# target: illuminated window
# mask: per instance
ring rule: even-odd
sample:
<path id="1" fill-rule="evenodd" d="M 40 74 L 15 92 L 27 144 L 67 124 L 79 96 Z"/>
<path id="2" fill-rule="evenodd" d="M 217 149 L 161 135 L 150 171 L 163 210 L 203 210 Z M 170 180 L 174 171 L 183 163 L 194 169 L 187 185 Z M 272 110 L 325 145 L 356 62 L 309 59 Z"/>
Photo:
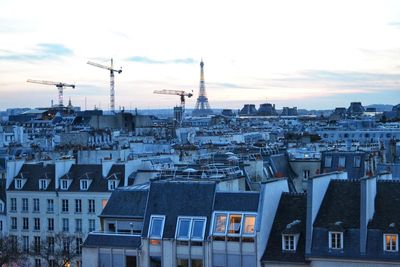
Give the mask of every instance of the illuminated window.
<path id="1" fill-rule="evenodd" d="M 214 227 L 214 233 L 217 234 L 225 234 L 226 230 L 227 215 L 225 214 L 216 214 L 215 218 Z"/>
<path id="2" fill-rule="evenodd" d="M 150 221 L 149 235 L 148 233 L 149 238 L 154 239 L 160 239 L 162 238 L 164 225 L 165 220 L 165 216 L 153 216 L 152 214 Z"/>
<path id="3" fill-rule="evenodd" d="M 243 233 L 246 235 L 253 235 L 255 233 L 254 229 L 255 225 L 255 221 L 256 219 L 255 215 L 245 215 L 244 224 L 244 228 Z"/>
<path id="4" fill-rule="evenodd" d="M 329 232 L 329 248 L 332 249 L 343 249 L 343 232 Z"/>
<path id="5" fill-rule="evenodd" d="M 397 234 L 384 234 L 384 251 L 393 252 L 397 252 L 398 250 L 397 238 Z"/>
<path id="6" fill-rule="evenodd" d="M 233 234 L 237 235 L 240 234 L 241 230 L 241 223 L 242 215 L 236 214 L 231 214 L 229 217 L 229 227 L 228 232 L 229 234 Z"/>

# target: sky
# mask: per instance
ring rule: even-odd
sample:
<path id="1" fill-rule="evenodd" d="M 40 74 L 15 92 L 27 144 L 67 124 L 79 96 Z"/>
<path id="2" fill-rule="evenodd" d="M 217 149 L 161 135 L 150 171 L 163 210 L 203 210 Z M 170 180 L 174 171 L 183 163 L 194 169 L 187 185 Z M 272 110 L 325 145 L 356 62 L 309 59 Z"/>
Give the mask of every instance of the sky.
<path id="1" fill-rule="evenodd" d="M 115 76 L 116 106 L 127 109 L 170 108 L 179 103 L 179 97 L 153 94 L 154 90 L 164 89 L 193 91 L 194 97 L 187 99 L 186 108 L 194 108 L 198 94 L 201 57 L 204 61 L 206 89 L 210 105 L 215 108 L 241 108 L 244 103 L 274 103 L 277 107 L 292 106 L 309 109 L 330 109 L 341 106 L 346 107 L 353 101 L 361 101 L 364 105 L 375 104 L 400 104 L 400 1 L 373 0 L 286 0 L 240 1 L 208 0 L 196 1 L 186 0 L 108 1 L 0 0 L 0 110 L 12 107 L 44 107 L 57 102 L 57 91 L 55 86 L 26 83 L 27 78 L 76 84 L 76 89 L 64 88 L 65 103 L 70 98 L 73 105 L 93 110 L 94 106 L 109 110 L 109 71 L 86 64 L 88 60 L 107 65 L 114 59 L 114 67 L 123 69 L 122 73 Z"/>

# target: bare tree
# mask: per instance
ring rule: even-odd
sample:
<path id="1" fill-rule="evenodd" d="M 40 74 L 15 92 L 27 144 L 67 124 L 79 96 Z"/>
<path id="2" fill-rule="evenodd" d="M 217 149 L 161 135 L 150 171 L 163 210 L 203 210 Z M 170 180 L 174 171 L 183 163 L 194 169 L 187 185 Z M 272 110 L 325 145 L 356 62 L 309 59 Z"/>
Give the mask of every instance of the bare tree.
<path id="1" fill-rule="evenodd" d="M 16 236 L 6 235 L 0 235 L 0 266 L 15 266 L 13 265 L 19 266 L 23 265 L 27 258 L 20 245 L 20 242 L 18 242 L 18 238 Z"/>
<path id="2" fill-rule="evenodd" d="M 46 261 L 47 265 L 53 267 L 66 267 L 75 260 L 79 259 L 81 255 L 82 239 L 82 235 L 74 235 L 62 233 L 58 233 L 54 235 L 50 235 L 44 240 L 37 239 L 33 241 L 30 251 L 30 253 L 33 257 L 40 258 Z"/>

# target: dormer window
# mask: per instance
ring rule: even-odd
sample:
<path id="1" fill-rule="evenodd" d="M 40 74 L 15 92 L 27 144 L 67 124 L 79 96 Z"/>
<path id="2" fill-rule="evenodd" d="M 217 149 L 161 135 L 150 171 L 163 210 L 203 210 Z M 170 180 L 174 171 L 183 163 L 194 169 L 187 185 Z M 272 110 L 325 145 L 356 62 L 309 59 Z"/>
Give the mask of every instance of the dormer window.
<path id="1" fill-rule="evenodd" d="M 88 180 L 84 179 L 86 180 L 81 180 L 80 183 L 80 189 L 83 190 L 87 190 L 88 188 Z"/>
<path id="2" fill-rule="evenodd" d="M 297 242 L 297 235 L 291 234 L 283 234 L 282 237 L 282 250 L 287 251 L 294 251 L 296 250 Z"/>
<path id="3" fill-rule="evenodd" d="M 108 180 L 108 190 L 115 190 L 117 188 L 118 184 L 119 181 L 117 180 Z"/>
<path id="4" fill-rule="evenodd" d="M 346 157 L 344 156 L 340 156 L 338 162 L 338 167 L 341 168 L 345 168 L 346 164 Z"/>
<path id="5" fill-rule="evenodd" d="M 329 232 L 329 248 L 332 249 L 343 249 L 343 232 Z"/>
<path id="6" fill-rule="evenodd" d="M 179 217 L 177 221 L 176 234 L 176 239 L 179 240 L 187 240 L 202 241 L 204 238 L 206 219 L 205 217 Z"/>
<path id="7" fill-rule="evenodd" d="M 68 180 L 64 180 L 66 179 L 62 180 L 61 181 L 61 189 L 63 190 L 67 190 L 68 188 Z"/>
<path id="8" fill-rule="evenodd" d="M 164 227 L 165 220 L 165 216 L 157 215 L 152 215 L 150 219 L 150 225 L 149 229 L 148 236 L 150 239 L 162 239 Z"/>
<path id="9" fill-rule="evenodd" d="M 43 179 L 40 179 L 39 182 L 39 189 L 42 190 L 46 190 L 47 188 L 47 180 Z"/>
<path id="10" fill-rule="evenodd" d="M 255 226 L 256 214 L 240 213 L 217 212 L 214 214 L 213 227 L 213 235 L 218 236 L 226 236 L 224 235 L 233 236 L 245 236 L 250 237 L 254 236 L 255 232 Z"/>
<path id="11" fill-rule="evenodd" d="M 383 245 L 384 251 L 391 252 L 397 252 L 398 250 L 398 241 L 397 243 L 398 235 L 396 234 L 384 234 L 384 239 L 383 237 L 384 243 Z"/>
<path id="12" fill-rule="evenodd" d="M 15 188 L 18 189 L 22 189 L 22 179 L 16 179 L 15 182 Z"/>

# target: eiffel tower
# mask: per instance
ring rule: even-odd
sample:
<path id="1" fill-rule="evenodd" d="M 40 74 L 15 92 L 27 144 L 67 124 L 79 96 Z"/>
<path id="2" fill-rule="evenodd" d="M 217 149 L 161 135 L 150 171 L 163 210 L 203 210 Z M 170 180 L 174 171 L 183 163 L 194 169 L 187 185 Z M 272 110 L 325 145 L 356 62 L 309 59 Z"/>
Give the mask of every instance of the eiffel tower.
<path id="1" fill-rule="evenodd" d="M 200 65 L 201 69 L 200 78 L 200 82 L 199 95 L 196 103 L 195 108 L 192 113 L 192 116 L 197 117 L 205 117 L 209 115 L 212 115 L 213 113 L 212 109 L 210 107 L 206 93 L 205 87 L 204 74 L 204 64 L 203 60 L 201 60 Z"/>

